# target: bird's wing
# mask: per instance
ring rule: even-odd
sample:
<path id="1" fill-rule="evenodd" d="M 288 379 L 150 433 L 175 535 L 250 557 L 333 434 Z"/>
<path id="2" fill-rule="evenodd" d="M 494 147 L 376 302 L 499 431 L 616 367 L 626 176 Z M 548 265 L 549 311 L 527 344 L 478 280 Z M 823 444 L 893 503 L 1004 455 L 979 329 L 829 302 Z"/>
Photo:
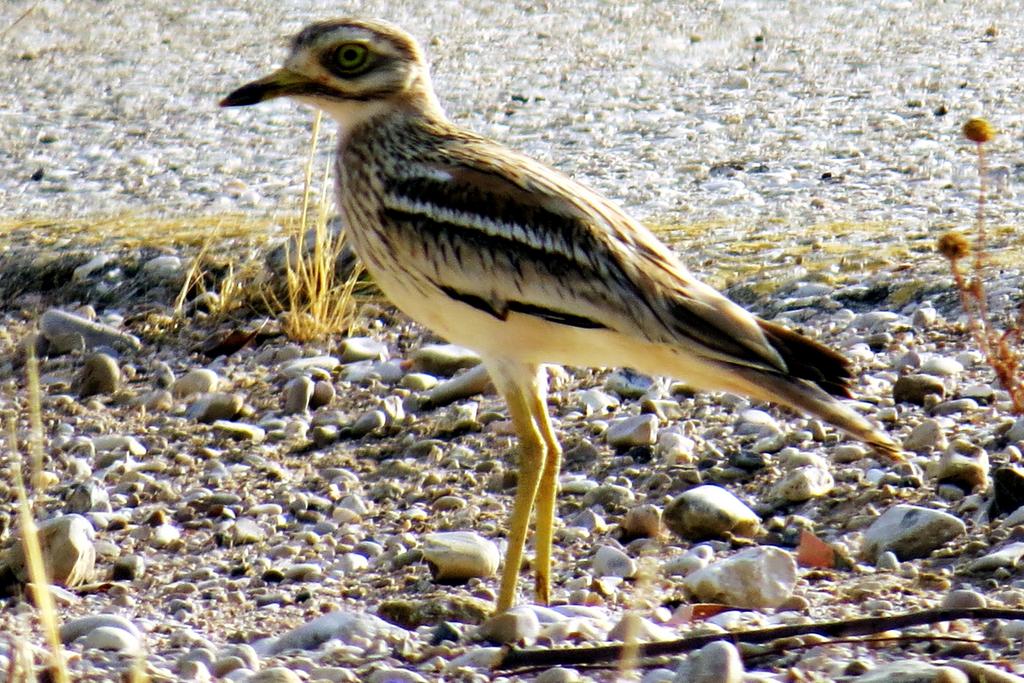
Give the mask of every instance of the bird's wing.
<path id="1" fill-rule="evenodd" d="M 411 231 L 401 242 L 418 250 L 403 261 L 416 264 L 420 273 L 448 295 L 501 318 L 514 311 L 577 327 L 605 328 L 658 343 L 672 344 L 700 356 L 784 372 L 786 364 L 765 337 L 757 319 L 710 287 L 696 280 L 656 237 L 613 204 L 564 175 L 480 138 L 464 137 L 443 148 L 438 161 L 409 163 L 386 191 L 384 209 L 392 223 Z"/>

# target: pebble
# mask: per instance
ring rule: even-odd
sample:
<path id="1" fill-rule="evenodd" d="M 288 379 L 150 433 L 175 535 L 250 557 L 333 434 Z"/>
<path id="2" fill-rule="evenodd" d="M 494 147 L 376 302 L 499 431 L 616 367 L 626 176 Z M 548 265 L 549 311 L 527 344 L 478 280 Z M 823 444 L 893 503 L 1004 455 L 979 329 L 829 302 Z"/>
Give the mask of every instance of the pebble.
<path id="1" fill-rule="evenodd" d="M 968 571 L 975 572 L 987 572 L 994 571 L 1000 568 L 1015 569 L 1024 557 L 1024 542 L 1019 541 L 1010 543 L 971 562 L 968 566 Z"/>
<path id="2" fill-rule="evenodd" d="M 303 679 L 298 674 L 291 670 L 284 667 L 271 667 L 256 673 L 247 679 L 245 683 L 302 683 Z M 386 679 L 398 681 L 399 679 Z"/>
<path id="3" fill-rule="evenodd" d="M 612 641 L 624 642 L 628 640 L 632 642 L 651 642 L 672 640 L 677 634 L 671 629 L 655 623 L 634 613 L 626 613 L 605 635 L 605 639 Z"/>
<path id="4" fill-rule="evenodd" d="M 220 392 L 199 394 L 195 401 L 191 404 L 186 412 L 188 418 L 204 423 L 211 423 L 221 420 L 231 421 L 240 414 L 243 407 L 243 399 L 240 395 Z"/>
<path id="5" fill-rule="evenodd" d="M 123 453 L 138 457 L 147 454 L 147 448 L 133 436 L 129 435 L 114 434 L 96 436 L 91 439 L 91 445 L 96 453 L 106 453 L 110 452 Z"/>
<path id="6" fill-rule="evenodd" d="M 248 441 L 252 443 L 262 443 L 266 437 L 266 431 L 258 426 L 245 423 L 221 419 L 217 419 L 212 422 L 212 427 L 219 432 L 230 438 L 238 440 Z"/>
<path id="7" fill-rule="evenodd" d="M 770 490 L 769 498 L 780 500 L 790 503 L 799 503 L 824 496 L 832 491 L 835 483 L 833 477 L 829 471 L 815 466 L 804 466 L 791 471 Z"/>
<path id="8" fill-rule="evenodd" d="M 683 581 L 684 586 L 698 601 L 724 603 L 735 607 L 755 609 L 777 608 L 790 598 L 796 585 L 797 565 L 791 553 L 773 546 L 748 548 L 730 557 L 713 563 L 688 575 Z"/>
<path id="9" fill-rule="evenodd" d="M 940 421 L 933 418 L 926 418 L 919 423 L 903 441 L 903 448 L 908 451 L 921 452 L 944 449 L 948 446 L 944 429 Z"/>
<path id="10" fill-rule="evenodd" d="M 964 372 L 964 367 L 955 359 L 938 356 L 934 356 L 924 361 L 920 367 L 920 372 L 927 375 L 933 375 L 941 377 L 957 377 Z"/>
<path id="11" fill-rule="evenodd" d="M 650 377 L 624 368 L 611 373 L 606 380 L 604 386 L 606 390 L 613 392 L 626 399 L 639 399 L 649 392 L 655 385 L 655 381 Z"/>
<path id="12" fill-rule="evenodd" d="M 145 262 L 142 266 L 142 272 L 157 281 L 173 281 L 178 279 L 182 275 L 183 271 L 182 262 L 180 257 L 168 254 L 155 257 Z"/>
<path id="13" fill-rule="evenodd" d="M 966 492 L 979 491 L 987 491 L 989 487 L 989 472 L 990 466 L 987 451 L 968 442 L 959 439 L 950 444 L 937 463 L 930 464 L 929 473 L 941 483 L 949 483 L 957 486 Z"/>
<path id="14" fill-rule="evenodd" d="M 934 395 L 941 399 L 945 398 L 946 392 L 944 381 L 936 377 L 924 374 L 911 374 L 900 377 L 893 386 L 893 398 L 896 403 L 908 403 L 924 406 L 926 396 Z"/>
<path id="15" fill-rule="evenodd" d="M 658 431 L 658 418 L 654 415 L 646 414 L 620 419 L 611 423 L 605 434 L 606 442 L 614 448 L 624 449 L 636 446 L 642 446 L 655 445 Z"/>
<path id="16" fill-rule="evenodd" d="M 882 551 L 892 551 L 902 561 L 924 557 L 954 538 L 966 533 L 966 527 L 962 521 L 949 513 L 913 505 L 899 504 L 891 507 L 878 517 L 864 533 L 860 556 L 869 561 L 875 560 Z"/>
<path id="17" fill-rule="evenodd" d="M 663 519 L 668 529 L 685 540 L 697 541 L 714 538 L 720 538 L 728 534 L 744 537 L 752 537 L 760 530 L 760 518 L 745 504 L 729 491 L 718 486 L 702 485 L 689 490 L 678 496 L 665 508 Z"/>
<path id="18" fill-rule="evenodd" d="M 485 366 L 478 365 L 446 381 L 439 383 L 428 392 L 421 407 L 430 408 L 446 406 L 456 401 L 468 398 L 485 392 L 491 385 L 491 380 Z"/>
<path id="19" fill-rule="evenodd" d="M 1006 436 L 1010 441 L 1017 442 L 1024 441 L 1024 416 L 1017 418 L 1006 434 Z"/>
<path id="20" fill-rule="evenodd" d="M 582 412 L 587 416 L 596 415 L 603 415 L 613 411 L 619 407 L 620 402 L 617 398 L 606 392 L 599 389 L 592 388 L 574 392 L 574 402 L 582 408 Z"/>
<path id="21" fill-rule="evenodd" d="M 661 510 L 653 504 L 643 504 L 629 509 L 623 519 L 621 525 L 623 532 L 627 538 L 656 538 L 661 535 L 662 519 Z"/>
<path id="22" fill-rule="evenodd" d="M 674 466 L 692 464 L 695 458 L 696 443 L 693 439 L 669 428 L 659 431 L 654 453 L 665 465 Z"/>
<path id="23" fill-rule="evenodd" d="M 1012 513 L 1024 507 L 1024 469 L 1012 466 L 997 467 L 993 475 L 993 500 L 990 515 L 996 517 L 1002 514 Z"/>
<path id="24" fill-rule="evenodd" d="M 87 348 L 106 346 L 134 351 L 142 350 L 142 345 L 139 339 L 133 335 L 118 330 L 112 326 L 90 320 L 80 316 L 57 309 L 49 309 L 40 316 L 39 322 L 40 330 L 44 337 L 52 343 L 70 335 L 82 337 Z"/>
<path id="25" fill-rule="evenodd" d="M 203 394 L 215 392 L 220 385 L 220 376 L 214 371 L 203 367 L 191 370 L 173 382 L 170 388 L 171 393 L 175 398 L 182 399 L 189 398 L 197 394 Z"/>
<path id="26" fill-rule="evenodd" d="M 112 569 L 112 579 L 115 581 L 132 581 L 141 577 L 145 574 L 146 564 L 145 558 L 141 555 L 132 553 L 117 558 L 114 562 Z"/>
<path id="27" fill-rule="evenodd" d="M 905 661 L 884 663 L 856 678 L 857 683 L 968 683 L 968 676 L 957 669 L 947 666 L 938 666 L 923 662 L 909 660 Z"/>
<path id="28" fill-rule="evenodd" d="M 77 514 L 68 514 L 39 523 L 38 536 L 45 565 L 50 579 L 56 584 L 67 587 L 73 587 L 85 584 L 92 580 L 96 561 L 95 530 L 86 518 Z M 19 540 L 3 554 L 3 564 L 22 583 L 30 581 L 22 544 Z"/>
<path id="29" fill-rule="evenodd" d="M 781 433 L 782 429 L 776 419 L 766 411 L 754 409 L 748 409 L 741 412 L 734 426 L 734 433 L 741 436 L 753 435 L 759 437 L 775 436 Z"/>
<path id="30" fill-rule="evenodd" d="M 355 439 L 361 438 L 371 434 L 385 427 L 388 421 L 386 413 L 381 410 L 374 410 L 360 416 L 349 428 L 349 435 Z"/>
<path id="31" fill-rule="evenodd" d="M 671 558 L 662 564 L 662 569 L 665 574 L 671 576 L 677 575 L 686 576 L 709 565 L 714 558 L 714 552 L 708 545 L 700 544 L 689 549 L 684 553 Z"/>
<path id="32" fill-rule="evenodd" d="M 463 581 L 473 578 L 484 578 L 494 575 L 497 571 L 500 560 L 498 548 L 493 542 L 473 532 L 463 531 L 454 531 L 429 534 L 424 537 L 422 551 L 435 580 L 449 582 Z"/>
<path id="33" fill-rule="evenodd" d="M 137 636 L 121 628 L 110 626 L 98 626 L 74 641 L 85 650 L 107 650 L 132 655 L 141 653 L 143 649 L 142 644 Z"/>
<path id="34" fill-rule="evenodd" d="M 383 361 L 389 359 L 389 352 L 386 344 L 376 339 L 368 337 L 349 337 L 342 341 L 339 348 L 341 363 L 348 363 L 369 360 L 378 360 Z"/>
<path id="35" fill-rule="evenodd" d="M 337 368 L 341 363 L 337 357 L 324 355 L 310 357 L 298 358 L 281 363 L 278 369 L 279 376 L 288 379 L 301 376 L 312 376 L 316 379 L 329 379 L 331 371 Z"/>
<path id="36" fill-rule="evenodd" d="M 259 657 L 271 657 L 290 650 L 314 650 L 329 641 L 338 641 L 339 645 L 372 642 L 381 637 L 400 639 L 408 634 L 405 630 L 388 623 L 374 615 L 361 612 L 336 611 L 322 615 L 279 636 L 274 636 L 258 641 L 252 645 Z"/>
<path id="37" fill-rule="evenodd" d="M 500 645 L 513 644 L 529 645 L 536 641 L 541 629 L 541 624 L 535 611 L 527 606 L 519 606 L 487 619 L 480 627 L 479 635 L 483 640 Z"/>
<path id="38" fill-rule="evenodd" d="M 974 590 L 964 589 L 953 590 L 946 594 L 940 606 L 941 608 L 950 609 L 984 608 L 988 606 L 988 602 L 984 595 Z"/>
<path id="39" fill-rule="evenodd" d="M 330 381 L 324 380 L 319 380 L 315 382 L 313 392 L 308 403 L 309 410 L 315 410 L 319 408 L 331 405 L 335 399 L 336 393 L 334 386 Z"/>
<path id="40" fill-rule="evenodd" d="M 933 415 L 940 416 L 950 415 L 960 413 L 966 413 L 975 411 L 979 408 L 978 404 L 974 399 L 966 398 L 960 398 L 941 402 L 932 407 L 931 412 Z"/>
<path id="41" fill-rule="evenodd" d="M 745 670 L 738 649 L 731 643 L 724 640 L 711 642 L 684 659 L 676 670 L 673 683 L 743 683 Z"/>
<path id="42" fill-rule="evenodd" d="M 266 538 L 266 534 L 259 524 L 252 520 L 244 517 L 235 521 L 231 528 L 230 538 L 232 546 L 258 543 L 262 543 Z"/>
<path id="43" fill-rule="evenodd" d="M 533 683 L 582 683 L 582 678 L 578 671 L 574 669 L 563 667 L 553 667 L 545 670 L 537 675 Z"/>
<path id="44" fill-rule="evenodd" d="M 82 514 L 95 511 L 107 512 L 111 510 L 108 492 L 101 482 L 95 479 L 91 479 L 73 485 L 66 498 L 65 507 L 65 512 Z"/>
<path id="45" fill-rule="evenodd" d="M 306 376 L 299 376 L 291 379 L 285 384 L 284 391 L 285 396 L 284 407 L 284 414 L 289 415 L 303 413 L 310 407 L 310 403 L 315 391 L 316 384 L 313 380 Z"/>
<path id="46" fill-rule="evenodd" d="M 123 616 L 112 614 L 100 614 L 75 618 L 65 622 L 59 629 L 59 637 L 62 643 L 69 644 L 85 636 L 99 628 L 117 629 L 131 635 L 136 641 L 140 641 L 142 637 L 141 631 L 129 620 Z"/>
<path id="47" fill-rule="evenodd" d="M 595 577 L 609 577 L 632 578 L 636 575 L 638 568 L 636 561 L 621 550 L 612 546 L 604 545 L 598 548 L 591 562 L 591 571 Z"/>
<path id="48" fill-rule="evenodd" d="M 460 370 L 474 367 L 480 365 L 480 356 L 475 352 L 464 347 L 452 344 L 429 344 L 421 347 L 411 354 L 411 369 L 415 372 L 421 372 L 436 376 L 450 377 Z"/>
<path id="49" fill-rule="evenodd" d="M 87 357 L 77 380 L 79 397 L 84 398 L 100 394 L 112 394 L 119 388 L 121 381 L 121 371 L 116 360 L 108 354 L 102 353 L 96 353 Z"/>

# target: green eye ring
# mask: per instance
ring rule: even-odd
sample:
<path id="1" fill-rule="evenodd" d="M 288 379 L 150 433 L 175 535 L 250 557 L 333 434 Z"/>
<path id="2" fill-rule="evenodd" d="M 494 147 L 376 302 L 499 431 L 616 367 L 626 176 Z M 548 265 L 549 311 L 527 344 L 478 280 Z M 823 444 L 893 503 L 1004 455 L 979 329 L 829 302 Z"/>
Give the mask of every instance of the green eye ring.
<path id="1" fill-rule="evenodd" d="M 367 65 L 370 55 L 369 49 L 364 45 L 360 43 L 344 43 L 335 49 L 332 57 L 333 63 L 342 73 L 354 73 L 360 71 Z"/>

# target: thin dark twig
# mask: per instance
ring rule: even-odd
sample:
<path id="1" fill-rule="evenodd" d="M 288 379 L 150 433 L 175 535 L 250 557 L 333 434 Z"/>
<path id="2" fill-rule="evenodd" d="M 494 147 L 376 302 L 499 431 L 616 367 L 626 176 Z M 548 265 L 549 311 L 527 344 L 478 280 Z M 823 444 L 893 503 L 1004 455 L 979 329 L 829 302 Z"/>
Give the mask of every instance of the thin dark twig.
<path id="1" fill-rule="evenodd" d="M 875 617 L 819 623 L 800 624 L 721 634 L 710 634 L 642 644 L 638 648 L 637 657 L 641 659 L 690 652 L 713 642 L 723 640 L 751 644 L 768 642 L 778 639 L 812 634 L 839 638 L 870 635 L 879 632 L 961 619 L 983 620 L 994 619 L 1024 619 L 1024 610 L 992 608 L 966 608 L 962 609 L 935 609 L 890 616 Z M 571 666 L 616 660 L 622 655 L 623 645 L 549 649 L 509 649 L 494 667 L 501 670 L 543 666 Z"/>

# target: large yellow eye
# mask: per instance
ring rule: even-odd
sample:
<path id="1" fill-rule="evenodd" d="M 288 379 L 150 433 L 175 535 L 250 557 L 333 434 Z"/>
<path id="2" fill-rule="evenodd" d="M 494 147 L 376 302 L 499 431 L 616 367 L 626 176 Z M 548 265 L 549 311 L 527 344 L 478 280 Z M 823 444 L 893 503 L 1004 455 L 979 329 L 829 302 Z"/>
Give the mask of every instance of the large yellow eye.
<path id="1" fill-rule="evenodd" d="M 367 47 L 360 43 L 344 43 L 335 50 L 333 57 L 334 63 L 339 70 L 345 73 L 351 73 L 356 72 L 362 69 L 366 66 L 370 53 Z"/>

